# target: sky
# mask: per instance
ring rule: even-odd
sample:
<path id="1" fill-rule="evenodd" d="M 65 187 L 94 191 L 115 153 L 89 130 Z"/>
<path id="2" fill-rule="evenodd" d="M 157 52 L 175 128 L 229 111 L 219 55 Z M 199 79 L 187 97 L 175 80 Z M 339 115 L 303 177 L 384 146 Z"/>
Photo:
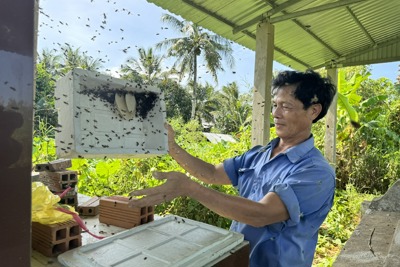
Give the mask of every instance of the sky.
<path id="1" fill-rule="evenodd" d="M 62 52 L 60 47 L 67 44 L 94 58 L 100 58 L 104 60 L 102 71 L 115 76 L 115 72 L 130 57 L 138 58 L 137 50 L 142 47 L 146 49 L 165 39 L 180 37 L 180 34 L 161 21 L 161 16 L 168 12 L 145 0 L 70 0 L 66 1 L 48 0 L 40 0 L 38 42 L 38 54 L 44 49 L 53 50 L 57 55 Z M 232 70 L 228 66 L 224 66 L 225 71 L 218 74 L 218 84 L 214 83 L 211 76 L 206 71 L 205 67 L 200 64 L 199 73 L 199 81 L 203 83 L 209 82 L 218 89 L 232 82 L 236 82 L 240 90 L 247 92 L 251 89 L 254 75 L 254 52 L 233 42 L 232 47 L 235 60 L 235 66 Z M 398 74 L 400 62 L 387 63 L 370 65 L 372 72 L 371 78 L 376 79 L 384 76 L 395 82 Z M 283 70 L 288 68 L 274 61 L 274 70 Z M 172 66 L 173 60 L 164 60 L 164 67 Z M 162 51 L 155 51 L 157 55 L 162 55 Z"/>

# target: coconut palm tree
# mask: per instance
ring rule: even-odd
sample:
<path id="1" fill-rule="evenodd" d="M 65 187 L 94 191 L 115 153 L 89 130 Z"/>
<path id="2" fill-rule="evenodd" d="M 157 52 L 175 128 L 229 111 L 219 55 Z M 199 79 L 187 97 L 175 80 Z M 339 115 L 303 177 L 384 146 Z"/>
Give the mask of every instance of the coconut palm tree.
<path id="1" fill-rule="evenodd" d="M 81 58 L 80 67 L 83 69 L 94 71 L 98 71 L 102 66 L 102 60 L 98 58 L 95 58 L 86 54 L 83 54 Z"/>
<path id="2" fill-rule="evenodd" d="M 234 82 L 224 86 L 223 86 L 217 97 L 219 101 L 219 108 L 214 113 L 216 121 L 216 126 L 220 129 L 225 133 L 231 133 L 238 132 L 240 128 L 245 126 L 251 123 L 251 98 L 250 94 L 240 94 L 237 84 Z"/>
<path id="3" fill-rule="evenodd" d="M 217 72 L 223 70 L 222 58 L 225 58 L 229 67 L 233 68 L 234 64 L 234 59 L 232 55 L 232 49 L 229 42 L 225 39 L 218 35 L 212 34 L 204 30 L 200 27 L 188 21 L 181 21 L 173 16 L 166 14 L 164 14 L 161 19 L 183 35 L 182 37 L 167 39 L 155 45 L 158 49 L 167 48 L 167 57 L 176 57 L 176 61 L 173 68 L 177 70 L 180 80 L 187 74 L 188 78 L 193 80 L 192 107 L 191 118 L 194 119 L 196 111 L 196 93 L 197 83 L 198 57 L 201 56 L 204 60 L 205 66 L 213 78 L 215 82 L 218 82 Z"/>
<path id="4" fill-rule="evenodd" d="M 126 62 L 121 68 L 121 73 L 128 77 L 135 77 L 138 75 L 146 82 L 153 85 L 155 81 L 168 77 L 168 73 L 162 70 L 162 66 L 161 65 L 164 58 L 163 56 L 160 56 L 153 53 L 153 48 L 149 48 L 145 49 L 140 47 L 138 50 L 139 58 L 137 59 L 133 57 L 129 57 Z"/>
<path id="5" fill-rule="evenodd" d="M 51 75 L 55 75 L 60 67 L 60 64 L 61 56 L 54 53 L 53 50 L 45 49 L 44 48 L 40 54 L 38 54 L 38 64 L 42 64 L 43 67 L 47 72 L 53 74 Z"/>
<path id="6" fill-rule="evenodd" d="M 64 73 L 66 73 L 71 70 L 75 68 L 79 68 L 93 71 L 98 70 L 102 67 L 102 63 L 101 59 L 96 59 L 91 56 L 88 56 L 85 52 L 81 53 L 80 48 L 73 49 L 70 45 L 66 45 L 61 48 L 63 52 L 62 60 L 63 58 L 62 71 Z"/>

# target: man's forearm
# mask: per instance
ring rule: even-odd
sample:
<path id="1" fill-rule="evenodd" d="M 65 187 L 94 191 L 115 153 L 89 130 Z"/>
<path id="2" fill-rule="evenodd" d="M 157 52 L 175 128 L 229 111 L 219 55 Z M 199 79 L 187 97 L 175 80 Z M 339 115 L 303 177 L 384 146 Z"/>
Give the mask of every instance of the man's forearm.
<path id="1" fill-rule="evenodd" d="M 178 163 L 181 166 L 192 175 L 206 183 L 212 184 L 216 184 L 221 183 L 215 177 L 215 166 L 202 160 L 191 155 L 179 146 L 179 145 L 175 143 L 169 147 L 169 153 Z"/>
<path id="2" fill-rule="evenodd" d="M 287 219 L 286 209 L 282 210 L 277 210 L 272 203 L 266 202 L 257 202 L 238 196 L 230 195 L 219 192 L 210 188 L 205 187 L 197 183 L 194 182 L 190 184 L 188 196 L 198 201 L 203 205 L 221 216 L 247 224 L 251 225 L 255 227 L 260 227 Z"/>

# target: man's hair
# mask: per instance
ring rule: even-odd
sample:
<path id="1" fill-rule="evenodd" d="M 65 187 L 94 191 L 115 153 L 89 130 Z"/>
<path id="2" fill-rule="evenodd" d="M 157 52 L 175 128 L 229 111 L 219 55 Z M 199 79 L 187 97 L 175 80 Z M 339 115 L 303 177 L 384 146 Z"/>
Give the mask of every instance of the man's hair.
<path id="1" fill-rule="evenodd" d="M 296 85 L 294 92 L 294 97 L 302 102 L 304 106 L 304 109 L 308 109 L 311 105 L 316 104 L 321 104 L 322 109 L 318 117 L 313 120 L 313 124 L 325 116 L 330 105 L 336 92 L 336 87 L 332 83 L 329 78 L 322 78 L 319 73 L 315 72 L 312 70 L 308 70 L 304 72 L 292 71 L 282 71 L 273 79 L 272 84 L 272 92 L 280 87 L 290 85 Z"/>

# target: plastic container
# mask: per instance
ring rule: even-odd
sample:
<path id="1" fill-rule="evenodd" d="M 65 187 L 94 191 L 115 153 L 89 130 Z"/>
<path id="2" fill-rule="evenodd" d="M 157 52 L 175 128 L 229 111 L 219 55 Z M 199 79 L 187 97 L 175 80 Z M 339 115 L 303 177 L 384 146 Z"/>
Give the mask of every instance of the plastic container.
<path id="1" fill-rule="evenodd" d="M 94 72 L 80 69 L 75 69 L 57 81 L 55 95 L 55 105 L 58 111 L 58 125 L 56 132 L 57 155 L 62 158 L 75 158 L 79 157 L 92 158 L 109 157 L 114 158 L 147 157 L 167 153 L 167 132 L 164 127 L 165 119 L 165 105 L 161 91 L 155 87 L 135 83 Z"/>
<path id="2" fill-rule="evenodd" d="M 131 229 L 94 243 L 66 252 L 58 256 L 59 262 L 65 266 L 72 267 L 106 266 L 125 267 L 139 266 L 144 267 L 176 266 L 193 267 L 205 266 L 241 244 L 244 239 L 242 234 L 237 233 L 199 222 L 176 216 L 169 216 Z"/>

